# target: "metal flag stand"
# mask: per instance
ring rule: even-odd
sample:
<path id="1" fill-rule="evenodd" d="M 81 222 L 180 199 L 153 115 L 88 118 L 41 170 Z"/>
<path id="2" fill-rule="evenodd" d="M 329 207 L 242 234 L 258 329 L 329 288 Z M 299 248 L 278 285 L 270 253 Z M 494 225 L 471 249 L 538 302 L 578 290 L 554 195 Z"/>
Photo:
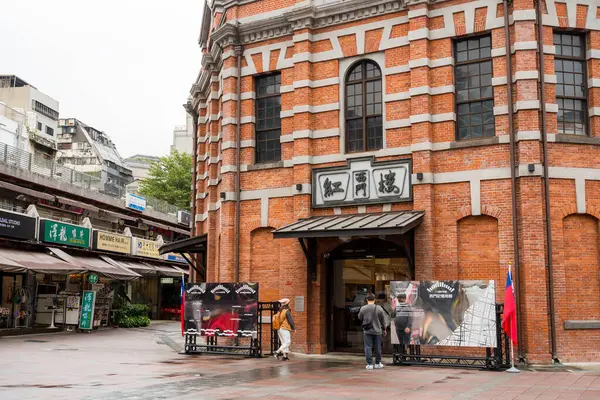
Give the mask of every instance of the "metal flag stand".
<path id="1" fill-rule="evenodd" d="M 512 338 L 509 339 L 510 347 L 510 352 L 511 366 L 510 368 L 506 370 L 506 372 L 511 373 L 520 373 L 519 369 L 515 367 L 514 360 L 514 346 Z M 513 295 L 514 298 L 514 283 L 512 279 L 512 273 L 511 269 L 512 265 L 509 261 L 509 272 L 510 276 Z"/>
<path id="2" fill-rule="evenodd" d="M 510 368 L 506 370 L 506 372 L 511 373 L 520 373 L 520 370 L 514 366 L 514 346 L 512 340 L 509 340 L 510 344 L 510 350 L 511 366 Z"/>

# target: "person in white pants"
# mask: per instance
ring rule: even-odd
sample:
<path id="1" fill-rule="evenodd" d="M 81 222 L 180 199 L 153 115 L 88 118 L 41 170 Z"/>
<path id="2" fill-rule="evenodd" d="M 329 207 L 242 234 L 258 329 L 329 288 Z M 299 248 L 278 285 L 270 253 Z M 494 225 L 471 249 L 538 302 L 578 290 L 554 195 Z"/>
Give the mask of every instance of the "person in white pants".
<path id="1" fill-rule="evenodd" d="M 283 356 L 282 360 L 285 361 L 289 360 L 289 355 L 291 343 L 291 331 L 295 332 L 296 328 L 290 311 L 289 305 L 290 299 L 284 298 L 278 301 L 281 305 L 281 310 L 278 316 L 282 319 L 280 328 L 278 331 L 278 335 L 281 345 L 275 353 L 276 358 Z"/>

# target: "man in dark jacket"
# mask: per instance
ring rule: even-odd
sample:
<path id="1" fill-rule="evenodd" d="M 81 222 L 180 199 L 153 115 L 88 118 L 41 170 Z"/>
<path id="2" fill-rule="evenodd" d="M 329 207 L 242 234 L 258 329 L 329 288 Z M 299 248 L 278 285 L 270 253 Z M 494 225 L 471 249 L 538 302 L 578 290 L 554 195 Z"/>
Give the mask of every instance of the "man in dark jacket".
<path id="1" fill-rule="evenodd" d="M 396 306 L 394 322 L 395 326 L 396 333 L 398 337 L 399 342 L 406 345 L 410 344 L 413 318 L 412 317 L 412 307 L 406 301 L 406 294 L 402 293 L 397 296 L 398 302 Z"/>
<path id="2" fill-rule="evenodd" d="M 375 304 L 375 295 L 370 292 L 367 296 L 367 305 L 362 306 L 359 312 L 358 317 L 362 324 L 364 336 L 364 348 L 367 364 L 366 369 L 370 370 L 383 368 L 381 353 L 382 347 L 382 335 L 387 335 L 385 320 L 385 312 L 381 306 Z M 375 345 L 375 364 L 373 364 L 372 350 Z"/>

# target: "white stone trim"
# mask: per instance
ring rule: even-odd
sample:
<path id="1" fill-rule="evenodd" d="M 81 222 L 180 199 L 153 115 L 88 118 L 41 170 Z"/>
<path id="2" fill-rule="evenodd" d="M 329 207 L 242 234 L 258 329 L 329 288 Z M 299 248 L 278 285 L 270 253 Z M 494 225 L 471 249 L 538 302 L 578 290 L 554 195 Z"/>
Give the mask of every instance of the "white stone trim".
<path id="1" fill-rule="evenodd" d="M 516 133 L 517 139 L 517 141 L 536 140 L 541 140 L 541 135 L 540 131 L 519 131 Z"/>
<path id="2" fill-rule="evenodd" d="M 587 51 L 586 56 L 587 59 L 600 59 L 600 49 L 592 49 Z"/>
<path id="3" fill-rule="evenodd" d="M 492 80 L 492 86 L 499 86 L 506 85 L 507 83 L 507 77 L 505 76 L 501 76 L 503 77 L 493 77 Z"/>
<path id="4" fill-rule="evenodd" d="M 529 71 L 516 71 L 512 79 L 513 79 L 513 83 L 517 82 L 519 80 L 529 80 L 533 79 L 538 80 L 539 78 L 539 71 L 535 70 L 531 70 Z"/>
<path id="5" fill-rule="evenodd" d="M 316 88 L 340 84 L 340 80 L 337 76 L 332 78 L 328 78 L 319 80 L 301 80 L 293 82 L 293 88 L 296 89 L 296 88 L 309 87 L 313 89 Z"/>
<path id="6" fill-rule="evenodd" d="M 242 140 L 240 143 L 240 147 L 243 148 L 248 148 L 255 147 L 255 140 L 253 139 L 249 139 L 247 140 Z M 235 149 L 236 145 L 235 141 L 224 141 L 221 146 L 221 150 Z"/>
<path id="7" fill-rule="evenodd" d="M 388 102 L 399 101 L 406 100 L 410 99 L 411 95 L 408 91 L 404 92 L 390 93 L 384 95 L 383 97 L 383 101 L 387 103 Z"/>
<path id="8" fill-rule="evenodd" d="M 394 129 L 407 127 L 411 126 L 411 120 L 407 118 L 408 119 L 393 120 L 385 121 L 384 125 L 385 129 Z"/>
<path id="9" fill-rule="evenodd" d="M 546 103 L 545 106 L 545 111 L 548 113 L 558 113 L 559 110 L 558 105 L 557 103 Z"/>
<path id="10" fill-rule="evenodd" d="M 588 110 L 590 118 L 591 117 L 597 116 L 600 116 L 600 107 L 592 107 Z"/>
<path id="11" fill-rule="evenodd" d="M 281 110 L 280 113 L 280 118 L 286 118 L 293 117 L 294 115 L 294 110 Z"/>
<path id="12" fill-rule="evenodd" d="M 301 105 L 293 107 L 293 114 L 303 113 L 307 112 L 313 114 L 339 110 L 340 108 L 339 103 L 328 103 L 330 104 L 314 105 Z"/>
<path id="13" fill-rule="evenodd" d="M 514 112 L 517 112 L 521 110 L 529 110 L 538 109 L 540 108 L 540 104 L 539 100 L 526 100 L 522 101 L 517 101 L 515 105 L 514 106 Z"/>
<path id="14" fill-rule="evenodd" d="M 435 68 L 445 66 L 450 66 L 454 65 L 454 57 L 447 57 L 445 58 L 431 59 L 427 58 L 423 58 L 415 60 L 410 60 L 408 65 L 410 69 L 426 66 L 430 68 Z"/>
<path id="15" fill-rule="evenodd" d="M 478 179 L 470 179 L 470 190 L 471 208 L 473 216 L 477 216 L 481 215 L 481 181 Z"/>
<path id="16" fill-rule="evenodd" d="M 589 79 L 588 80 L 588 88 L 600 87 L 600 78 L 591 78 Z"/>
<path id="17" fill-rule="evenodd" d="M 501 57 L 506 56 L 506 48 L 504 47 L 500 47 L 502 48 L 492 48 L 491 53 L 491 57 L 495 58 L 496 57 Z"/>
<path id="18" fill-rule="evenodd" d="M 557 83 L 557 79 L 556 75 L 546 74 L 544 74 L 544 79 L 545 83 L 550 84 L 555 84 Z"/>
<path id="19" fill-rule="evenodd" d="M 494 116 L 505 115 L 509 114 L 508 113 L 508 105 L 503 105 L 501 106 L 494 106 L 493 108 L 493 112 Z"/>
<path id="20" fill-rule="evenodd" d="M 511 52 L 514 53 L 515 51 L 536 50 L 538 49 L 538 45 L 537 41 L 526 41 L 522 42 L 515 42 L 511 47 Z"/>
<path id="21" fill-rule="evenodd" d="M 293 85 L 284 85 L 280 86 L 280 94 L 289 93 L 293 92 L 294 90 L 294 89 Z"/>
<path id="22" fill-rule="evenodd" d="M 527 10 L 515 10 L 509 18 L 509 24 L 512 24 L 511 25 L 516 21 L 535 21 L 536 19 L 536 10 L 534 9 L 529 9 Z"/>
<path id="23" fill-rule="evenodd" d="M 408 64 L 403 65 L 385 68 L 384 71 L 385 75 L 392 75 L 397 74 L 410 72 L 410 68 Z"/>

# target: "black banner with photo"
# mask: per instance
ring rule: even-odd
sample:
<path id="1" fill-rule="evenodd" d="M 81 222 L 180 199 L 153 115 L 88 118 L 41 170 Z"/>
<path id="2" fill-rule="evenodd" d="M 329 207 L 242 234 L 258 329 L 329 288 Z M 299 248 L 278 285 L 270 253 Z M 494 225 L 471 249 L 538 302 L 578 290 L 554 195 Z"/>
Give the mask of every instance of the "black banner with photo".
<path id="1" fill-rule="evenodd" d="M 186 334 L 192 334 L 204 336 L 236 337 L 246 337 L 253 338 L 257 336 L 258 311 L 258 283 L 242 282 L 238 283 L 185 283 L 184 324 L 184 330 Z"/>
<path id="2" fill-rule="evenodd" d="M 36 232 L 36 218 L 23 214 L 0 210 L 0 236 L 28 240 L 34 240 Z"/>
<path id="3" fill-rule="evenodd" d="M 464 281 L 391 281 L 390 286 L 393 315 L 391 327 L 391 336 L 392 344 L 431 345 L 469 347 L 496 347 L 495 281 Z"/>

